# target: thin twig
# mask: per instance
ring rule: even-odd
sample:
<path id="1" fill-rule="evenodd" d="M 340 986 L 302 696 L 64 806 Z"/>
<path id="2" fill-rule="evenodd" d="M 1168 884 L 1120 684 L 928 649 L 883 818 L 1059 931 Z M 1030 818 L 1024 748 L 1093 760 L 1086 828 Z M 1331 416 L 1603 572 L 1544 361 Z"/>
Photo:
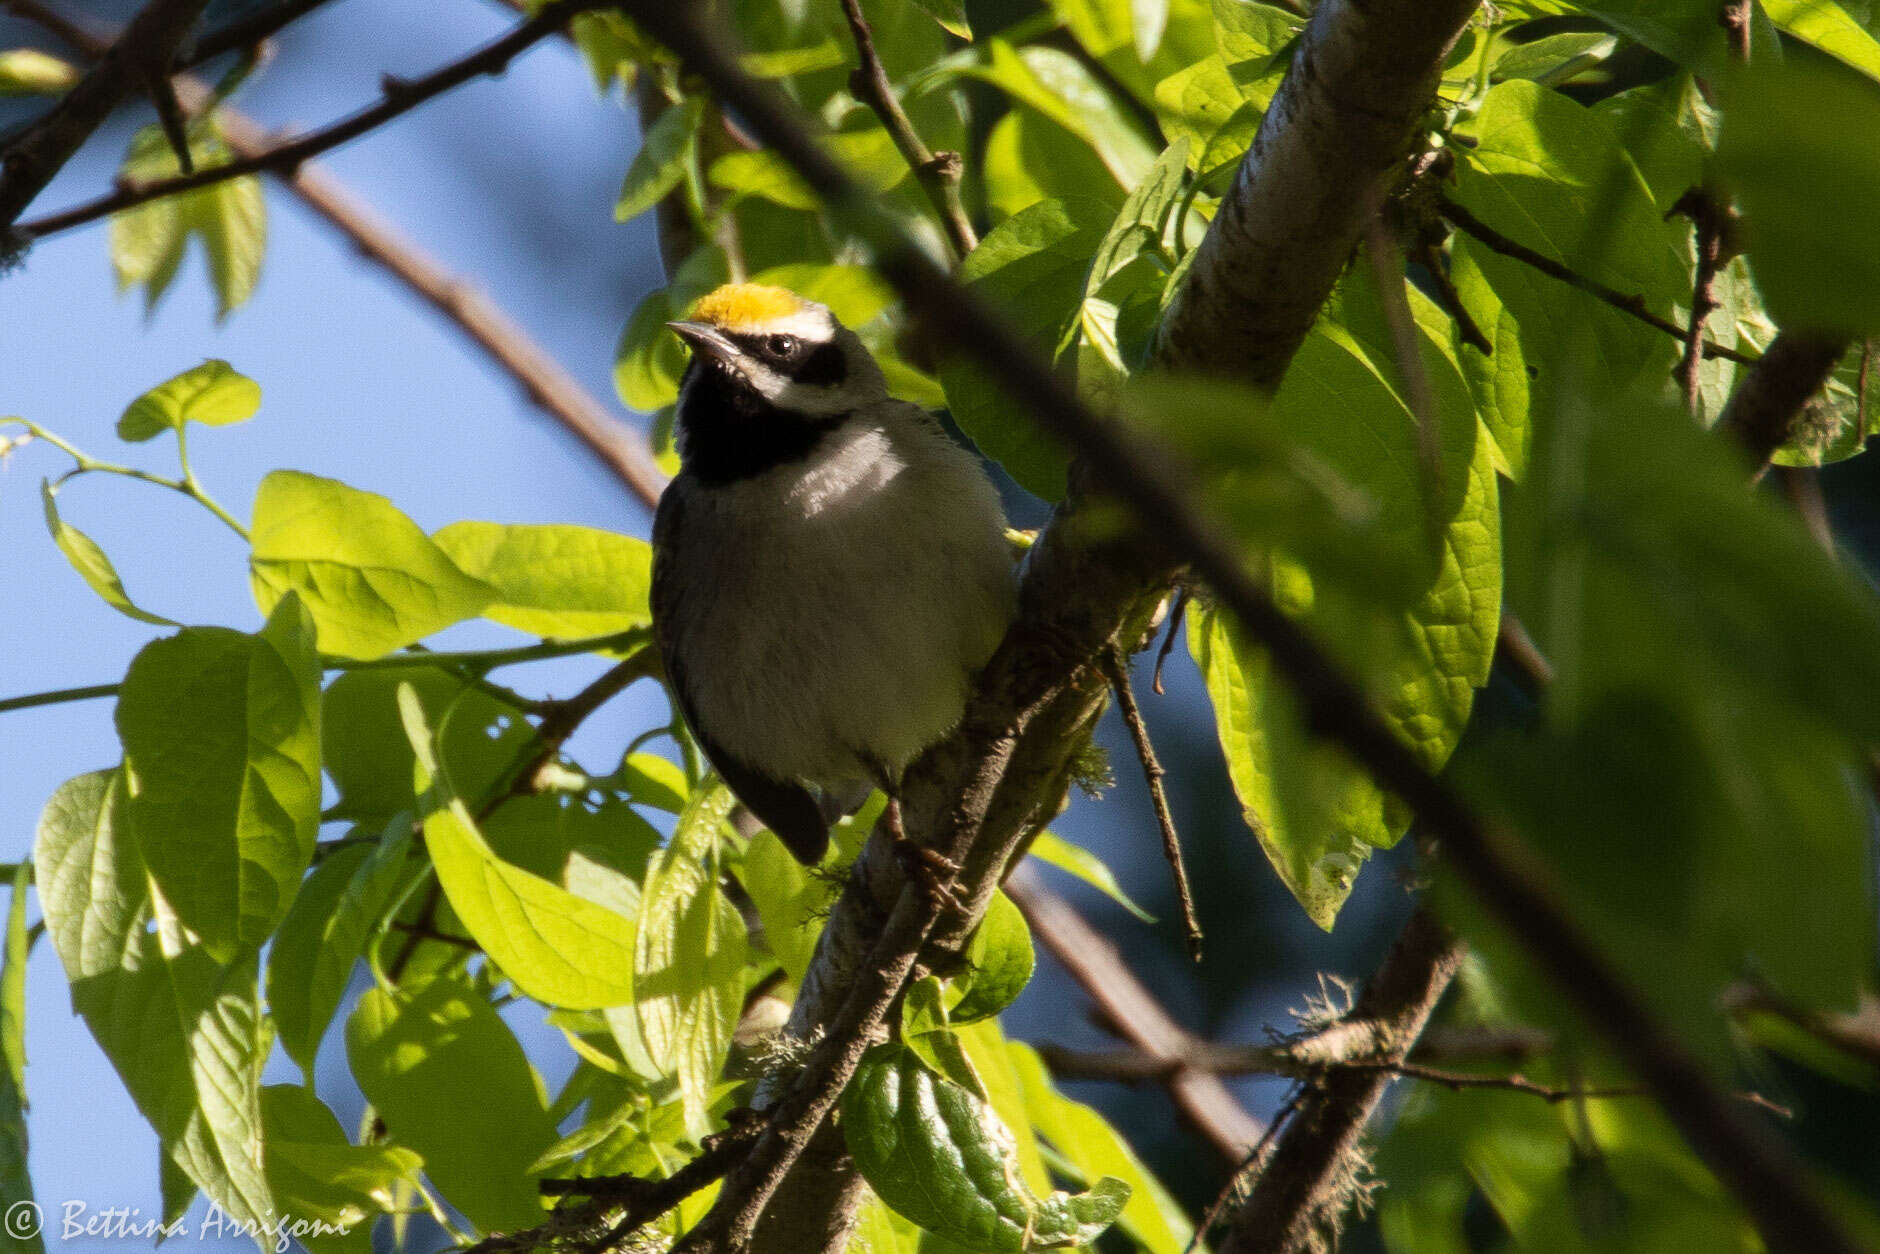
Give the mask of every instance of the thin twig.
<path id="1" fill-rule="evenodd" d="M 225 53 L 251 49 L 293 22 L 325 4 L 329 0 L 278 0 L 278 2 L 256 10 L 204 34 L 182 53 L 177 62 L 178 70 L 192 68 Z"/>
<path id="2" fill-rule="evenodd" d="M 1695 234 L 1696 262 L 1690 313 L 1683 338 L 1683 355 L 1673 374 L 1680 386 L 1687 411 L 1697 415 L 1699 407 L 1700 370 L 1703 354 L 1705 321 L 1718 307 L 1717 278 L 1728 256 L 1727 241 L 1728 208 L 1710 190 L 1701 187 L 1688 190 L 1671 209 L 1671 214 L 1682 214 L 1691 220 Z"/>
<path id="3" fill-rule="evenodd" d="M 658 652 L 650 647 L 642 647 L 632 655 L 616 664 L 573 696 L 544 706 L 544 717 L 535 730 L 532 752 L 510 772 L 507 781 L 484 805 L 477 817 L 482 822 L 510 797 L 532 794 L 540 790 L 540 773 L 583 722 L 608 701 L 636 681 L 659 674 Z"/>
<path id="4" fill-rule="evenodd" d="M 1163 640 L 1155 659 L 1151 689 L 1159 696 L 1165 694 L 1163 683 L 1163 668 L 1172 651 L 1181 628 L 1190 596 L 1190 590 L 1184 586 L 1177 589 L 1174 593 Z"/>
<path id="5" fill-rule="evenodd" d="M 962 170 L 960 154 L 949 152 L 935 154 L 923 143 L 899 102 L 873 41 L 872 31 L 857 0 L 842 0 L 842 7 L 857 49 L 859 64 L 850 77 L 850 92 L 877 114 L 933 206 L 958 261 L 977 247 L 977 236 L 961 200 L 960 185 Z"/>
<path id="6" fill-rule="evenodd" d="M 1264 1133 L 1235 1167 L 1196 1227 L 1184 1254 L 1190 1254 L 1205 1241 L 1208 1233 L 1218 1224 L 1228 1208 L 1243 1193 L 1243 1181 L 1251 1174 L 1257 1175 L 1271 1152 L 1274 1142 L 1296 1114 L 1306 1090 L 1295 1086 L 1275 1115 Z"/>
<path id="7" fill-rule="evenodd" d="M 342 120 L 279 146 L 192 174 L 127 186 L 76 207 L 19 225 L 16 229 L 33 238 L 42 238 L 144 203 L 250 174 L 265 172 L 291 173 L 305 161 L 371 131 L 440 94 L 478 77 L 501 74 L 515 56 L 559 30 L 573 15 L 605 6 L 609 0 L 556 0 L 505 35 L 473 53 L 413 81 L 385 77 L 381 101 Z"/>
<path id="8" fill-rule="evenodd" d="M 43 116 L 36 120 L 0 154 L 0 234 L 14 228 L 16 219 L 123 100 L 169 76 L 175 51 L 199 17 L 208 0 L 151 0 L 135 17 L 89 72 Z"/>
<path id="9" fill-rule="evenodd" d="M 1414 247 L 1414 255 L 1431 278 L 1437 303 L 1455 321 L 1461 342 L 1475 348 L 1485 356 L 1493 356 L 1493 343 L 1489 340 L 1465 305 L 1443 260 L 1436 240 L 1420 235 Z"/>
<path id="10" fill-rule="evenodd" d="M 1505 661 L 1521 677 L 1529 691 L 1537 695 L 1551 686 L 1555 675 L 1552 665 L 1536 644 L 1520 619 L 1511 611 L 1504 611 L 1499 621 L 1496 651 L 1497 657 Z"/>
<path id="11" fill-rule="evenodd" d="M 1686 336 L 1686 328 L 1651 312 L 1640 294 L 1626 294 L 1588 277 L 1498 232 L 1455 201 L 1439 194 L 1436 207 L 1444 218 L 1492 251 L 1519 261 L 1574 287 L 1682 342 Z M 1702 345 L 1703 356 L 1710 358 L 1721 358 L 1742 364 L 1753 364 L 1759 359 L 1737 349 L 1706 340 Z"/>
<path id="12" fill-rule="evenodd" d="M 393 921 L 389 925 L 391 929 L 408 934 L 415 941 L 430 940 L 451 945 L 473 952 L 482 953 L 482 946 L 473 938 L 440 931 L 432 923 Z"/>
<path id="13" fill-rule="evenodd" d="M 1160 831 L 1165 859 L 1171 871 L 1182 916 L 1185 943 L 1191 960 L 1197 962 L 1202 960 L 1204 937 L 1196 910 L 1178 835 L 1163 783 L 1166 772 L 1160 763 L 1135 698 L 1127 663 L 1119 650 L 1112 649 L 1103 658 L 1106 677 L 1116 695 L 1121 715 L 1129 732 L 1145 778 Z"/>
<path id="14" fill-rule="evenodd" d="M 725 1175 L 756 1136 L 762 1121 L 736 1118 L 726 1129 L 706 1139 L 701 1154 L 664 1179 L 652 1180 L 629 1176 L 608 1176 L 572 1179 L 545 1179 L 539 1183 L 543 1194 L 568 1199 L 558 1204 L 545 1223 L 517 1233 L 491 1235 L 463 1250 L 461 1254 L 516 1254 L 521 1251 L 562 1248 L 597 1254 L 617 1248 L 627 1237 Z M 610 1226 L 606 1219 L 616 1211 L 622 1212 Z"/>
<path id="15" fill-rule="evenodd" d="M 1028 866 L 1021 865 L 1005 883 L 1005 891 L 1024 914 L 1033 934 L 1091 996 L 1108 1026 L 1144 1055 L 1171 1066 L 1166 1073 L 1155 1077 L 1166 1085 L 1180 1113 L 1202 1133 L 1228 1163 L 1237 1163 L 1264 1133 L 1259 1122 L 1248 1115 L 1218 1077 L 1203 1068 L 1184 1065 L 1200 1042 L 1171 1018 L 1152 992 L 1140 981 L 1109 938 L 1088 923 L 1070 903 L 1042 884 Z"/>
<path id="16" fill-rule="evenodd" d="M 797 170 L 811 189 L 875 245 L 879 271 L 899 292 L 917 321 L 951 351 L 970 354 L 1045 431 L 1079 454 L 1082 470 L 1132 509 L 1145 534 L 1195 568 L 1295 692 L 1307 725 L 1337 744 L 1408 805 L 1471 891 L 1652 1089 L 1671 1120 L 1754 1219 L 1771 1249 L 1812 1254 L 1853 1254 L 1858 1248 L 1820 1199 L 1790 1148 L 1743 1120 L 1700 1063 L 1647 1007 L 1565 909 L 1529 852 L 1487 821 L 1446 781 L 1433 775 L 1370 706 L 1362 691 L 1250 574 L 1220 525 L 1194 511 L 1184 477 L 1161 451 L 1091 412 L 1071 388 L 983 300 L 945 275 L 815 142 L 799 110 L 750 76 L 701 28 L 689 7 L 627 0 L 624 6 L 639 26 L 706 79 L 759 138 Z M 860 1057 L 860 1043 L 844 1035 L 877 1023 L 907 974 L 931 923 L 906 890 L 844 1007 L 791 1098 L 780 1104 L 774 1150 L 759 1145 L 722 1191 L 710 1217 L 680 1244 L 687 1251 L 747 1245 L 763 1207 L 827 1113 Z M 954 861 L 970 844 L 983 814 L 951 814 L 934 848 Z M 1287 84 L 1313 51 L 1313 37 L 1350 16 L 1341 4 L 1319 4 Z M 1016 749 L 1010 733 L 975 760 L 976 773 L 996 780 Z M 1178 297 L 1164 323 L 1160 346 L 1210 306 Z M 1269 129 L 1287 125 L 1287 99 L 1277 98 L 1262 127 L 1266 159 L 1275 159 Z M 1451 35 L 1446 9 L 1439 24 L 1421 4 L 1416 8 L 1440 55 Z M 1367 11 L 1364 21 L 1377 31 L 1399 15 Z M 1420 67 L 1407 76 L 1419 92 L 1430 80 Z M 1197 261 L 1185 292 L 1206 272 Z M 1198 256 L 1211 255 L 1212 226 Z M 1328 242 L 1346 256 L 1349 239 Z"/>

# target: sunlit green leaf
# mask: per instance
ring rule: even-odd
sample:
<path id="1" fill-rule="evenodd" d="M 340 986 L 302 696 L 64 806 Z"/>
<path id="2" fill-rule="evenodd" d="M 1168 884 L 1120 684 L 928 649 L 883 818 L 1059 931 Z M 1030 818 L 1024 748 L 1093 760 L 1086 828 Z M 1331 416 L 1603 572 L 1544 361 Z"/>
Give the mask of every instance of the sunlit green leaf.
<path id="1" fill-rule="evenodd" d="M 998 892 L 970 938 L 964 955 L 971 975 L 963 998 L 950 1010 L 950 1021 L 957 1026 L 995 1016 L 1018 997 L 1030 980 L 1035 960 L 1029 928 L 1017 907 L 1003 892 Z"/>
<path id="2" fill-rule="evenodd" d="M 21 862 L 13 873 L 3 952 L 0 956 L 0 1203 L 9 1208 L 34 1196 L 28 1171 L 25 1081 L 25 983 L 29 946 L 26 922 L 26 900 L 33 870 L 31 862 Z M 0 1250 L 8 1254 L 43 1254 L 44 1242 L 38 1227 L 22 1232 L 13 1224 L 0 1225 Z"/>
<path id="3" fill-rule="evenodd" d="M 543 1210 L 530 1167 L 558 1136 L 546 1109 L 540 1083 L 512 1032 L 483 997 L 463 979 L 446 977 L 432 980 L 410 995 L 397 996 L 377 988 L 367 990 L 347 1022 L 346 1039 L 352 1074 L 389 1133 L 390 1142 L 421 1155 L 425 1173 L 455 1208 L 485 1230 L 513 1230 L 539 1222 Z"/>
<path id="4" fill-rule="evenodd" d="M 429 808 L 422 819 L 426 842 L 442 886 L 460 920 L 500 968 L 525 994 L 549 1004 L 578 1009 L 623 1005 L 633 998 L 634 929 L 632 921 L 500 858 L 489 846 L 449 776 L 441 769 L 432 733 L 416 691 L 401 687 L 398 700 L 422 779 L 429 780 Z"/>
<path id="5" fill-rule="evenodd" d="M 635 537 L 569 524 L 510 525 L 469 521 L 450 524 L 432 538 L 462 571 L 492 587 L 497 599 L 483 609 L 484 616 L 533 635 L 566 639 L 610 634 L 649 624 L 650 547 Z"/>
<path id="6" fill-rule="evenodd" d="M 1092 852 L 1068 841 L 1048 830 L 1039 833 L 1030 847 L 1030 855 L 1075 877 L 1096 888 L 1144 923 L 1152 923 L 1156 920 L 1125 893 L 1108 865 Z"/>
<path id="7" fill-rule="evenodd" d="M 58 548 L 89 586 L 114 609 L 136 620 L 162 626 L 176 626 L 172 620 L 142 610 L 131 601 L 113 564 L 100 546 L 87 535 L 61 518 L 57 509 L 54 489 L 49 481 L 42 481 L 42 498 L 46 523 Z"/>
<path id="8" fill-rule="evenodd" d="M 826 879 L 811 875 L 767 829 L 752 839 L 742 864 L 740 879 L 756 905 L 770 951 L 792 980 L 800 982 L 806 973 L 825 919 L 837 893 L 834 885 Z"/>
<path id="9" fill-rule="evenodd" d="M 336 1250 L 369 1254 L 371 1247 L 372 1217 L 393 1207 L 393 1183 L 416 1178 L 422 1159 L 410 1149 L 387 1145 L 352 1146 L 335 1115 L 306 1087 L 272 1084 L 262 1089 L 261 1106 L 266 1136 L 267 1177 L 286 1214 L 307 1225 L 316 1223 L 341 1230 L 341 1234 L 313 1238 L 307 1242 L 314 1251 Z"/>
<path id="10" fill-rule="evenodd" d="M 167 430 L 180 430 L 187 421 L 217 426 L 241 422 L 252 416 L 259 406 L 262 397 L 258 384 L 235 371 L 226 361 L 211 359 L 162 383 L 131 403 L 117 422 L 117 435 L 128 441 L 145 441 Z"/>
<path id="11" fill-rule="evenodd" d="M 0 96 L 33 95 L 56 95 L 68 90 L 79 81 L 79 71 L 67 62 L 40 50 L 31 48 L 15 48 L 0 51 Z"/>
<path id="12" fill-rule="evenodd" d="M 720 829 L 736 800 L 720 785 L 700 788 L 689 800 L 670 842 L 647 871 L 636 952 L 629 966 L 634 976 L 634 998 L 642 1035 L 653 1061 L 678 1083 L 689 1128 L 695 1136 L 706 1132 L 705 1112 L 741 1009 L 747 940 L 741 915 L 719 888 L 716 850 Z"/>
<path id="13" fill-rule="evenodd" d="M 313 622 L 296 597 L 282 598 L 261 633 L 248 635 L 221 628 L 190 628 L 144 647 L 126 674 L 116 711 L 137 837 L 145 863 L 182 920 L 221 962 L 263 942 L 285 915 L 300 884 L 317 836 L 320 806 L 319 660 L 313 649 Z"/>
<path id="14" fill-rule="evenodd" d="M 274 471 L 262 481 L 255 501 L 250 566 L 254 596 L 266 613 L 288 592 L 296 592 L 313 615 L 322 652 L 357 658 L 379 657 L 480 612 L 496 598 L 491 587 L 461 571 L 431 539 L 385 498 L 332 480 L 293 471 Z"/>

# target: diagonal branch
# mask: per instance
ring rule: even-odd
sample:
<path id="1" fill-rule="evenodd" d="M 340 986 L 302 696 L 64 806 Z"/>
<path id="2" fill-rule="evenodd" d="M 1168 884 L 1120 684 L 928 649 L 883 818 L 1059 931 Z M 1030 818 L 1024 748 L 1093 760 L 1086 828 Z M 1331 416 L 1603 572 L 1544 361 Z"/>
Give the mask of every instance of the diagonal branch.
<path id="1" fill-rule="evenodd" d="M 362 256 L 384 268 L 459 328 L 522 387 L 528 398 L 576 437 L 648 508 L 655 504 L 666 480 L 641 439 L 484 294 L 448 273 L 379 218 L 339 182 L 319 168 L 302 165 L 297 169 L 272 171 L 304 204 L 349 239 Z M 100 57 L 110 41 L 66 19 L 35 0 L 8 0 L 10 6 L 82 52 Z M 226 143 L 240 158 L 255 158 L 269 150 L 263 126 L 224 103 L 216 113 Z M 177 80 L 178 94 L 193 113 L 208 106 L 212 94 L 206 85 L 185 75 Z"/>
<path id="2" fill-rule="evenodd" d="M 988 668 L 960 729 L 918 763 L 903 799 L 914 840 L 967 865 L 965 924 L 976 919 L 978 868 L 1001 869 L 1010 850 L 1002 823 L 1023 829 L 1065 777 L 1064 760 L 1039 748 L 1038 736 L 1076 732 L 1086 722 L 1053 717 L 1088 674 L 1096 653 L 1118 630 L 1147 623 L 1128 612 L 1185 557 L 1291 685 L 1308 726 L 1339 746 L 1410 807 L 1465 883 L 1648 1086 L 1674 1123 L 1779 1251 L 1852 1254 L 1857 1248 L 1823 1204 L 1788 1148 L 1742 1118 L 1695 1057 L 1665 1029 L 1566 912 L 1531 855 L 1428 770 L 1370 706 L 1360 689 L 1250 575 L 1219 524 L 1192 511 L 1183 479 L 1161 452 L 1093 413 L 996 313 L 934 265 L 827 157 L 792 107 L 743 72 L 682 7 L 636 0 L 624 5 L 643 29 L 670 48 L 876 250 L 878 267 L 922 325 L 951 351 L 970 354 L 1045 431 L 1080 454 L 1080 475 L 1120 497 L 1155 544 L 1101 551 L 1068 508 L 1038 542 L 1015 627 Z M 1220 371 L 1234 362 L 1256 382 L 1277 380 L 1355 244 L 1368 191 L 1395 163 L 1429 101 L 1442 55 L 1476 6 L 1456 0 L 1441 5 L 1328 0 L 1316 6 L 1287 78 L 1162 327 L 1162 360 Z M 744 1166 L 728 1178 L 709 1217 L 680 1246 L 687 1251 L 748 1248 L 761 1209 L 812 1138 L 867 1043 L 830 1037 L 815 1049 Z M 868 1031 L 883 1020 L 914 957 L 893 946 L 920 944 L 936 925 L 905 878 L 886 927 L 844 997 L 826 985 L 819 995 L 831 1032 Z M 1039 579 L 1093 560 L 1110 571 L 1097 588 L 1065 589 L 1065 604 L 1039 603 Z M 1036 772 L 1028 790 L 1016 790 L 1021 765 Z"/>
<path id="3" fill-rule="evenodd" d="M 436 96 L 477 77 L 501 74 L 515 56 L 559 30 L 575 14 L 606 6 L 610 0 L 556 0 L 505 35 L 481 49 L 416 80 L 384 79 L 382 101 L 341 121 L 284 144 L 196 173 L 126 187 L 68 210 L 18 225 L 18 230 L 36 239 L 102 218 L 129 207 L 259 171 L 292 174 L 304 161 L 371 131 Z M 23 204 L 6 215 L 7 199 L 0 193 L 0 220 L 11 221 Z M 132 33 L 128 32 L 115 48 L 131 41 Z"/>
<path id="4" fill-rule="evenodd" d="M 12 227 L 18 217 L 92 134 L 121 103 L 154 82 L 167 81 L 176 50 L 205 7 L 208 0 L 151 0 L 79 83 L 0 154 L 0 232 Z"/>
<path id="5" fill-rule="evenodd" d="M 1157 1070 L 1151 1078 L 1164 1082 L 1183 1117 L 1203 1134 L 1229 1164 L 1238 1164 L 1261 1137 L 1264 1129 L 1238 1102 L 1212 1069 L 1191 1064 L 1203 1043 L 1176 1023 L 1118 953 L 1114 944 L 1080 915 L 1072 905 L 1045 886 L 1022 864 L 1005 883 L 1005 891 L 1024 914 L 1034 935 L 1090 994 L 1106 1020 Z"/>
<path id="6" fill-rule="evenodd" d="M 900 103 L 873 42 L 872 30 L 863 13 L 859 0 L 842 0 L 842 8 L 857 48 L 859 64 L 850 76 L 850 92 L 877 114 L 939 216 L 957 261 L 971 252 L 977 245 L 977 235 L 966 213 L 960 195 L 961 161 L 959 153 L 933 153 L 922 141 Z"/>

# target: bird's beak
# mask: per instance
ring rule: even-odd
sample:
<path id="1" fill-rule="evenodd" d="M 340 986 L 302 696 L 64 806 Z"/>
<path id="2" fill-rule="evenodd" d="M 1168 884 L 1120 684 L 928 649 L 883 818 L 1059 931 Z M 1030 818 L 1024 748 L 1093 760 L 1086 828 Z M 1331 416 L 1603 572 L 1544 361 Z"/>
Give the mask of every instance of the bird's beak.
<path id="1" fill-rule="evenodd" d="M 665 324 L 690 345 L 696 354 L 701 352 L 720 359 L 728 359 L 737 352 L 736 345 L 716 327 L 707 323 L 687 321 L 673 321 Z"/>

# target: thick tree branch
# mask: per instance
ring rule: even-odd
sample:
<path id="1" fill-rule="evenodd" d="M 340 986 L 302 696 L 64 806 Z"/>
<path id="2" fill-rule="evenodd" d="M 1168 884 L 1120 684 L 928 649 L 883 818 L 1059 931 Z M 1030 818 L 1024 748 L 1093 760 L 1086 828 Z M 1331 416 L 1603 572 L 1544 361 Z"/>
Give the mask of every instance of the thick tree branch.
<path id="1" fill-rule="evenodd" d="M 1065 777 L 1063 742 L 1039 742 L 1088 722 L 1076 699 L 1096 654 L 1121 628 L 1132 645 L 1147 618 L 1128 611 L 1167 584 L 1176 561 L 1185 557 L 1291 685 L 1308 726 L 1342 748 L 1408 804 L 1463 881 L 1651 1089 L 1673 1121 L 1780 1252 L 1851 1254 L 1857 1249 L 1823 1205 L 1787 1148 L 1741 1118 L 1698 1062 L 1649 1012 L 1562 908 L 1543 871 L 1506 833 L 1490 827 L 1449 784 L 1432 776 L 1319 646 L 1275 605 L 1222 532 L 1191 509 L 1184 479 L 1159 452 L 1091 412 L 991 309 L 940 271 L 841 173 L 775 91 L 749 79 L 683 8 L 633 0 L 625 6 L 642 28 L 677 53 L 877 251 L 877 266 L 924 328 L 951 351 L 969 353 L 1045 430 L 1078 453 L 1082 475 L 1125 502 L 1157 545 L 1147 556 L 1124 546 L 1106 553 L 1076 526 L 1077 510 L 1062 514 L 1034 549 L 1020 619 L 985 674 L 960 729 L 917 764 L 903 800 L 913 838 L 965 865 L 968 908 L 940 929 L 927 916 L 918 887 L 903 885 L 886 928 L 844 996 L 830 980 L 815 994 L 830 1032 L 866 1031 L 884 1018 L 914 957 L 897 947 L 970 924 L 982 906 L 977 869 L 1003 867 L 1005 817 L 1022 829 Z M 1400 154 L 1427 101 L 1442 54 L 1475 6 L 1327 0 L 1316 7 L 1286 83 L 1270 108 L 1248 167 L 1216 217 L 1161 339 L 1166 359 L 1270 382 L 1278 377 L 1354 245 L 1366 194 Z M 749 1247 L 750 1221 L 814 1133 L 867 1042 L 828 1039 L 813 1052 L 745 1166 L 728 1178 L 711 1215 L 682 1245 L 690 1251 Z M 1072 566 L 1097 567 L 1091 580 L 1065 588 L 1061 604 L 1041 600 L 1039 584 Z M 1292 264 L 1274 242 L 1297 243 Z"/>
<path id="2" fill-rule="evenodd" d="M 206 6 L 206 0 L 151 0 L 79 83 L 0 154 L 0 233 L 4 233 L 105 119 L 128 97 L 168 80 L 176 50 Z"/>
<path id="3" fill-rule="evenodd" d="M 1826 382 L 1851 341 L 1845 336 L 1782 330 L 1757 365 L 1740 380 L 1716 424 L 1742 444 L 1759 476 L 1776 450 L 1786 443 L 1802 407 Z"/>
<path id="4" fill-rule="evenodd" d="M 937 213 L 957 260 L 969 254 L 977 245 L 977 237 L 960 197 L 961 159 L 958 153 L 933 153 L 922 141 L 900 103 L 873 42 L 872 31 L 857 0 L 842 0 L 842 7 L 857 49 L 859 64 L 850 79 L 850 93 L 876 113 Z"/>
<path id="5" fill-rule="evenodd" d="M 666 480 L 642 440 L 483 293 L 451 275 L 375 215 L 344 186 L 317 167 L 303 165 L 296 169 L 271 171 L 307 206 L 352 242 L 361 255 L 387 270 L 463 331 L 482 351 L 521 385 L 526 395 L 585 445 L 633 495 L 650 508 L 655 504 Z M 110 42 L 33 0 L 8 0 L 12 7 L 88 55 L 101 56 Z M 263 126 L 224 103 L 216 114 L 228 147 L 241 158 L 257 158 L 270 150 Z M 192 112 L 207 107 L 212 95 L 206 85 L 185 75 L 177 80 L 178 95 Z M 294 5 L 266 11 L 276 14 Z M 314 6 L 298 5 L 302 13 Z"/>
<path id="6" fill-rule="evenodd" d="M 1206 1045 L 1174 1022 L 1121 956 L 1113 942 L 1085 920 L 1074 907 L 1043 885 L 1027 866 L 1021 865 L 1005 884 L 1006 892 L 1023 912 L 1034 935 L 1090 994 L 1107 1024 L 1133 1046 L 1133 1052 L 1159 1069 L 1153 1077 L 1166 1085 L 1182 1116 L 1206 1137 L 1226 1163 L 1238 1165 L 1264 1132 L 1259 1122 L 1249 1115 L 1205 1062 L 1189 1065 Z"/>
<path id="7" fill-rule="evenodd" d="M 501 74 L 516 55 L 558 31 L 575 14 L 606 6 L 610 0 L 556 0 L 505 35 L 477 51 L 416 80 L 384 79 L 382 101 L 341 121 L 284 144 L 196 173 L 126 187 L 62 212 L 19 225 L 17 229 L 35 239 L 103 218 L 126 208 L 247 174 L 266 172 L 292 174 L 304 161 L 371 131 L 436 96 L 477 77 Z M 0 188 L 0 221 L 11 222 L 23 204 L 6 213 L 8 201 Z M 132 41 L 135 32 L 129 31 L 116 47 Z"/>

